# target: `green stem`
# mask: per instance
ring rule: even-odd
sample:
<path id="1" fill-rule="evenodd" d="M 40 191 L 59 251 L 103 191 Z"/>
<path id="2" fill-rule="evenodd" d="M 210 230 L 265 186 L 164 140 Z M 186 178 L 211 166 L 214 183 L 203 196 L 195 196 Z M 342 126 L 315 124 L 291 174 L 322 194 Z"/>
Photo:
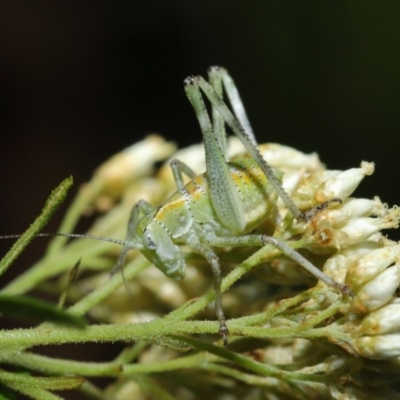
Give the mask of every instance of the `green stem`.
<path id="1" fill-rule="evenodd" d="M 199 367 L 200 369 L 217 373 L 231 377 L 239 381 L 245 382 L 250 385 L 265 386 L 270 387 L 279 387 L 280 382 L 277 378 L 254 375 L 253 374 L 245 373 L 239 370 L 222 365 L 214 363 L 202 363 Z"/>
<path id="2" fill-rule="evenodd" d="M 114 359 L 114 362 L 118 363 L 127 364 L 131 362 L 137 358 L 144 350 L 148 345 L 148 343 L 144 342 L 139 342 L 134 345 L 123 349 L 119 355 Z"/>
<path id="3" fill-rule="evenodd" d="M 34 388 L 39 388 L 47 390 L 64 390 L 75 389 L 79 387 L 84 381 L 84 379 L 79 377 L 41 377 L 9 372 L 8 371 L 0 370 L 0 382 L 6 384 L 13 383 Z"/>
<path id="4" fill-rule="evenodd" d="M 48 391 L 43 389 L 27 386 L 12 382 L 7 382 L 7 386 L 14 391 L 22 394 L 29 398 L 31 398 L 37 400 L 64 400 L 63 398 Z"/>
<path id="5" fill-rule="evenodd" d="M 279 314 L 283 313 L 288 309 L 295 306 L 304 301 L 310 298 L 311 292 L 315 289 L 312 289 L 302 292 L 295 296 L 281 301 L 275 304 L 265 312 L 249 316 L 247 316 L 231 320 L 230 323 L 241 324 L 244 326 L 262 325 L 268 322 Z"/>
<path id="6" fill-rule="evenodd" d="M 210 356 L 203 354 L 196 354 L 170 360 L 151 363 L 123 365 L 117 362 L 104 362 L 106 363 L 85 362 L 52 358 L 27 352 L 11 352 L 1 354 L 0 362 L 4 363 L 16 365 L 47 374 L 75 374 L 88 377 L 106 377 L 129 376 L 134 376 L 138 374 L 145 374 L 162 372 L 199 367 L 205 360 L 210 360 Z"/>
<path id="7" fill-rule="evenodd" d="M 94 400 L 104 400 L 104 395 L 103 391 L 99 389 L 99 388 L 89 381 L 85 381 L 78 390 L 79 390 L 79 392 L 84 394 L 85 398 L 86 398 Z"/>
<path id="8" fill-rule="evenodd" d="M 113 342 L 117 341 L 128 342 L 137 341 L 154 342 L 163 344 L 163 336 L 189 334 L 216 334 L 219 329 L 218 322 L 200 321 L 175 321 L 173 325 L 168 318 L 164 318 L 148 322 L 132 324 L 93 325 L 82 330 L 65 327 L 61 328 L 54 326 L 44 326 L 32 329 L 20 329 L 0 331 L 0 342 L 3 347 L 11 349 L 23 347 L 69 343 L 102 342 Z M 347 336 L 338 331 L 325 328 L 309 330 L 305 330 L 300 327 L 280 328 L 250 327 L 245 327 L 232 321 L 229 325 L 230 333 L 234 336 L 248 336 L 260 338 L 304 338 L 308 339 L 329 337 L 338 340 L 345 340 Z"/>
<path id="9" fill-rule="evenodd" d="M 123 371 L 121 375 L 126 376 L 134 376 L 138 374 L 158 373 L 163 372 L 183 369 L 184 370 L 192 368 L 198 368 L 204 361 L 208 357 L 204 354 L 195 354 L 193 355 L 187 356 L 170 360 L 153 363 L 137 364 L 133 364 L 125 366 Z"/>
<path id="10" fill-rule="evenodd" d="M 163 400 L 176 400 L 176 398 L 171 395 L 153 380 L 146 376 L 136 375 L 134 379 L 146 396 L 151 398 Z"/>
<path id="11" fill-rule="evenodd" d="M 95 376 L 99 377 L 104 376 L 117 376 L 121 373 L 122 367 L 121 363 L 111 362 L 102 363 L 98 362 L 84 362 L 52 358 L 28 352 L 3 352 L 1 355 L 1 362 L 16 365 L 33 370 L 41 372 L 45 374 L 58 374 L 62 375 L 69 374 L 75 374 L 83 376 Z"/>
<path id="12" fill-rule="evenodd" d="M 330 306 L 324 310 L 319 312 L 316 316 L 313 317 L 308 319 L 304 322 L 301 325 L 303 329 L 310 329 L 336 314 L 342 306 L 341 302 L 337 301 Z"/>
<path id="13" fill-rule="evenodd" d="M 291 385 L 292 380 L 322 382 L 326 381 L 326 377 L 317 376 L 310 374 L 306 374 L 288 371 L 285 371 L 273 365 L 258 362 L 253 359 L 234 352 L 226 348 L 222 347 L 190 337 L 177 337 L 191 345 L 198 350 L 207 352 L 214 355 L 237 364 L 246 369 L 256 373 L 262 376 L 272 377 Z"/>
<path id="14" fill-rule="evenodd" d="M 29 347 L 39 345 L 45 345 L 71 343 L 100 342 L 111 342 L 120 341 L 125 342 L 142 341 L 151 342 L 161 338 L 166 335 L 181 333 L 213 333 L 218 332 L 218 322 L 179 322 L 173 325 L 165 319 L 160 319 L 144 323 L 127 324 L 93 325 L 83 330 L 78 330 L 65 327 L 62 330 L 54 326 L 43 325 L 39 328 L 7 330 L 0 331 L 0 343 L 3 347 L 13 349 L 23 347 Z"/>

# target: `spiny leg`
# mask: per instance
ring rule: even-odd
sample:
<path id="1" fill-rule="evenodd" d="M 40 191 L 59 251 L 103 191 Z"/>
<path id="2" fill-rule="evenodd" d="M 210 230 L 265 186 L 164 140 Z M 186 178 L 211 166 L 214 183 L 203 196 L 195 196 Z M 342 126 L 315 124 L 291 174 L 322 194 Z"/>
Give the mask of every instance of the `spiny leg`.
<path id="1" fill-rule="evenodd" d="M 221 86 L 221 81 L 223 82 L 223 86 L 232 108 L 235 116 L 254 144 L 257 145 L 257 141 L 252 128 L 236 85 L 228 72 L 225 68 L 218 66 L 209 67 L 208 73 L 209 77 L 209 82 L 219 96 L 223 98 L 222 91 L 222 87 L 220 91 L 215 88 Z M 214 106 L 213 109 L 213 113 L 219 114 L 223 124 L 225 123 L 221 115 Z M 215 125 L 214 126 L 214 130 L 216 130 Z M 213 119 L 215 121 L 214 116 Z"/>
<path id="2" fill-rule="evenodd" d="M 318 279 L 322 281 L 326 284 L 338 290 L 345 295 L 352 295 L 350 288 L 348 286 L 335 281 L 335 280 L 321 271 L 316 267 L 309 261 L 298 252 L 289 246 L 284 242 L 276 239 L 272 237 L 264 235 L 262 239 L 263 241 L 263 245 L 267 244 L 271 244 L 280 250 L 286 255 L 301 266 L 308 271 Z"/>
<path id="3" fill-rule="evenodd" d="M 219 332 L 222 337 L 224 346 L 228 345 L 227 336 L 229 332 L 226 325 L 226 321 L 222 305 L 221 282 L 222 281 L 221 274 L 221 270 L 218 257 L 211 249 L 206 246 L 202 244 L 196 239 L 192 238 L 188 243 L 190 248 L 195 252 L 203 256 L 210 264 L 212 269 L 213 277 L 213 287 L 215 295 L 215 311 L 220 325 Z"/>
<path id="4" fill-rule="evenodd" d="M 184 186 L 183 173 L 191 179 L 194 179 L 197 175 L 189 166 L 178 159 L 173 159 L 170 163 L 170 165 L 176 185 L 178 190 L 184 187 Z"/>
<path id="5" fill-rule="evenodd" d="M 270 244 L 282 251 L 282 253 L 294 261 L 324 283 L 338 290 L 345 295 L 351 295 L 350 288 L 346 285 L 339 283 L 321 271 L 303 256 L 284 242 L 271 236 L 263 235 L 245 235 L 247 236 L 227 237 L 213 237 L 206 242 L 210 245 L 218 247 L 229 247 L 252 246 L 261 247 Z"/>
<path id="6" fill-rule="evenodd" d="M 308 221 L 319 211 L 320 205 L 304 213 L 297 207 L 290 196 L 286 193 L 271 167 L 262 156 L 249 135 L 244 129 L 226 105 L 221 97 L 216 92 L 211 85 L 206 82 L 201 76 L 191 76 L 184 81 L 185 85 L 185 90 L 188 97 L 193 106 L 204 135 L 208 135 L 208 132 L 203 130 L 205 120 L 209 119 L 205 106 L 204 100 L 201 94 L 201 90 L 213 105 L 219 112 L 228 126 L 231 128 L 234 133 L 241 141 L 249 153 L 257 163 L 284 203 L 298 221 Z"/>
<path id="7" fill-rule="evenodd" d="M 194 83 L 192 78 L 185 79 L 185 91 L 196 112 L 203 136 L 206 160 L 207 179 L 210 190 L 210 197 L 216 213 L 220 221 L 234 232 L 244 231 L 245 223 L 241 202 L 237 188 L 231 177 L 225 158 L 213 129 L 211 123 L 202 95 L 198 87 Z M 214 93 L 212 87 L 207 84 Z"/>
<path id="8" fill-rule="evenodd" d="M 225 122 L 221 115 L 215 107 L 212 107 L 212 125 L 214 133 L 220 147 L 221 151 L 225 158 L 226 162 L 228 162 L 227 147 L 227 140 L 225 126 Z M 217 94 L 223 99 L 223 89 L 221 76 L 214 67 L 210 67 L 208 71 L 209 82 Z"/>
<path id="9" fill-rule="evenodd" d="M 300 211 L 291 198 L 286 192 L 270 166 L 263 158 L 252 140 L 226 105 L 223 100 L 207 82 L 200 76 L 193 76 L 188 78 L 184 81 L 186 94 L 194 109 L 202 130 L 204 139 L 213 134 L 201 90 L 206 96 L 214 107 L 218 110 L 226 123 L 241 141 L 251 156 L 255 159 L 262 170 L 287 207 L 293 214 L 297 220 L 303 220 L 303 213 Z"/>
<path id="10" fill-rule="evenodd" d="M 282 251 L 283 254 L 290 258 L 308 271 L 318 279 L 322 281 L 326 284 L 338 290 L 344 295 L 352 295 L 350 288 L 346 285 L 339 283 L 321 271 L 310 262 L 303 256 L 284 242 L 270 236 L 264 235 L 245 235 L 247 236 L 225 237 L 221 237 L 215 236 L 207 240 L 207 244 L 218 247 L 229 247 L 254 246 L 261 247 L 270 244 Z M 228 344 L 227 336 L 229 332 L 226 325 L 226 321 L 222 305 L 221 279 L 221 270 L 218 257 L 210 248 L 202 244 L 196 239 L 192 238 L 188 243 L 191 249 L 204 257 L 210 263 L 213 274 L 213 287 L 215 294 L 215 310 L 220 326 L 219 332 L 222 337 L 224 345 Z"/>

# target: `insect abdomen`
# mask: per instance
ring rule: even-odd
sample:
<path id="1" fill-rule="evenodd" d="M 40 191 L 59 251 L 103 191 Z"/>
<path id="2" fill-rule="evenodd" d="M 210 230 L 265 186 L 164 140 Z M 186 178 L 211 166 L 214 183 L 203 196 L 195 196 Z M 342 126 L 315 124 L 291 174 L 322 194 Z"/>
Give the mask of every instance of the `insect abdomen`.
<path id="1" fill-rule="evenodd" d="M 230 173 L 238 191 L 242 202 L 242 208 L 244 213 L 246 224 L 245 232 L 251 231 L 267 218 L 268 215 L 276 209 L 277 194 L 255 161 L 249 158 L 242 158 L 234 161 L 228 164 Z"/>

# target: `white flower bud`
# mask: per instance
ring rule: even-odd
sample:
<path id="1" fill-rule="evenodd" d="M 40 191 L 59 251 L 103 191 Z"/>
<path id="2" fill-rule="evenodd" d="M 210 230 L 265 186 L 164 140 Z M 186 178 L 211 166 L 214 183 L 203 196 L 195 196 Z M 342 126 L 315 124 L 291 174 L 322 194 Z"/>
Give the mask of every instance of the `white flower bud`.
<path id="1" fill-rule="evenodd" d="M 338 253 L 328 259 L 325 263 L 323 268 L 323 272 L 334 279 L 336 281 L 340 283 L 344 283 L 345 278 L 349 266 L 350 260 L 346 255 Z"/>
<path id="2" fill-rule="evenodd" d="M 364 318 L 361 324 L 361 331 L 363 334 L 372 335 L 393 333 L 400 332 L 400 304 L 392 303 L 394 304 L 389 304 L 377 310 L 372 312 Z"/>
<path id="3" fill-rule="evenodd" d="M 99 167 L 95 173 L 93 180 L 97 184 L 103 188 L 103 191 L 111 196 L 118 196 L 125 187 L 131 182 L 140 177 L 150 173 L 152 167 L 155 162 L 166 158 L 176 149 L 175 145 L 170 142 L 166 142 L 163 138 L 157 135 L 151 135 L 143 140 L 121 151 L 113 156 Z"/>
<path id="4" fill-rule="evenodd" d="M 349 285 L 352 289 L 356 289 L 372 279 L 393 263 L 400 260 L 400 245 L 396 245 L 394 246 L 386 246 L 372 251 L 368 254 L 359 259 L 350 266 L 346 278 L 346 284 Z"/>
<path id="5" fill-rule="evenodd" d="M 258 145 L 258 147 L 262 155 L 267 161 L 272 166 L 285 172 L 288 170 L 293 170 L 298 171 L 301 169 L 311 171 L 316 171 L 321 170 L 323 166 L 319 159 L 318 155 L 316 153 L 306 154 L 288 146 L 272 143 Z"/>
<path id="6" fill-rule="evenodd" d="M 353 301 L 352 306 L 353 310 L 356 312 L 366 313 L 381 307 L 390 301 L 400 282 L 400 264 L 386 269 L 378 275 L 371 281 L 364 285 L 356 295 Z"/>
<path id="7" fill-rule="evenodd" d="M 353 345 L 358 354 L 364 357 L 372 359 L 388 359 L 400 356 L 400 334 L 387 334 L 389 335 L 366 336 L 353 340 L 351 344 Z"/>
<path id="8" fill-rule="evenodd" d="M 384 229 L 398 228 L 400 214 L 398 207 L 393 207 L 392 209 L 388 210 L 386 215 L 382 217 L 372 218 L 362 218 L 350 219 L 348 223 L 336 232 L 342 234 L 338 238 L 341 246 L 344 247 L 366 240 L 372 235 Z"/>
<path id="9" fill-rule="evenodd" d="M 321 185 L 316 191 L 315 198 L 318 203 L 322 203 L 336 197 L 341 198 L 342 200 L 350 196 L 351 194 L 357 187 L 363 178 L 367 175 L 371 175 L 374 170 L 374 163 L 362 162 L 360 168 L 355 168 L 344 171 L 329 179 Z"/>
<path id="10" fill-rule="evenodd" d="M 398 208 L 392 208 L 384 217 L 370 218 L 361 218 L 349 219 L 348 223 L 343 226 L 339 229 L 332 226 L 333 221 L 328 221 L 329 212 L 322 212 L 314 217 L 311 222 L 307 227 L 304 233 L 304 238 L 307 243 L 310 250 L 315 253 L 321 254 L 325 254 L 333 249 L 339 250 L 372 238 L 372 235 L 378 233 L 383 229 L 388 229 L 398 227 Z M 349 218 L 349 214 L 343 214 L 339 217 L 343 219 L 346 217 Z"/>
<path id="11" fill-rule="evenodd" d="M 366 199 L 348 198 L 340 205 L 333 208 L 324 210 L 316 215 L 313 220 L 313 225 L 318 226 L 323 221 L 327 221 L 334 228 L 338 229 L 342 227 L 352 218 L 367 217 L 373 215 L 383 215 L 383 210 L 387 211 L 379 200 L 379 198 L 373 199 L 375 200 Z"/>
<path id="12" fill-rule="evenodd" d="M 378 216 L 382 216 L 387 211 L 383 204 L 382 204 L 377 196 L 373 200 L 369 199 L 347 198 L 343 203 L 343 204 L 335 209 L 331 209 L 327 210 L 332 221 L 332 225 L 335 227 L 339 225 L 348 221 L 349 220 L 344 217 L 349 214 L 350 218 L 368 217 L 372 215 Z"/>
<path id="13" fill-rule="evenodd" d="M 341 171 L 335 170 L 326 170 L 324 171 L 319 171 L 310 175 L 306 178 L 301 180 L 296 190 L 293 194 L 293 199 L 296 204 L 301 207 L 312 207 L 316 202 L 314 196 L 317 189 L 325 182 L 333 178 L 341 173 Z"/>
<path id="14" fill-rule="evenodd" d="M 331 277 L 340 283 L 344 283 L 345 277 L 349 267 L 361 257 L 365 255 L 378 248 L 379 248 L 379 244 L 375 242 L 371 241 L 367 241 L 354 245 L 342 250 L 336 254 L 330 257 L 325 263 L 323 267 L 323 272 Z"/>

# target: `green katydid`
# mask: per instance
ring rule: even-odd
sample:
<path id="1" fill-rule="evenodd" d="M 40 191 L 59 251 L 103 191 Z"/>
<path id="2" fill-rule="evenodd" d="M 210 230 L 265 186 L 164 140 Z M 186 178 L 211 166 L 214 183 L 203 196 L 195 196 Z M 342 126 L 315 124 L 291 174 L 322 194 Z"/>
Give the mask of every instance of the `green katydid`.
<path id="1" fill-rule="evenodd" d="M 332 199 L 304 213 L 298 208 L 282 186 L 274 171 L 261 155 L 257 147 L 257 143 L 236 86 L 227 71 L 220 67 L 210 67 L 209 72 L 209 83 L 202 76 L 191 76 L 184 80 L 185 92 L 194 109 L 202 131 L 206 160 L 206 172 L 198 175 L 187 165 L 175 159 L 170 163 L 177 187 L 177 192 L 157 208 L 142 200 L 132 208 L 128 224 L 127 235 L 124 241 L 97 236 L 59 233 L 54 235 L 105 240 L 124 246 L 114 269 L 122 269 L 128 250 L 137 249 L 168 277 L 179 279 L 184 277 L 186 264 L 179 245 L 186 245 L 194 252 L 204 257 L 211 266 L 214 280 L 215 308 L 220 327 L 219 331 L 226 345 L 228 330 L 221 302 L 221 272 L 219 260 L 212 247 L 263 246 L 270 243 L 322 281 L 345 294 L 350 294 L 348 287 L 337 282 L 322 272 L 299 253 L 284 242 L 273 237 L 250 233 L 264 221 L 279 196 L 287 208 L 297 220 L 307 222 L 318 212 L 333 202 L 341 203 L 340 199 Z M 229 162 L 227 158 L 225 124 L 239 138 L 250 156 Z M 208 113 L 203 95 L 212 104 L 212 119 Z M 233 111 L 228 108 L 223 99 L 224 90 Z M 184 174 L 191 180 L 184 185 Z"/>

